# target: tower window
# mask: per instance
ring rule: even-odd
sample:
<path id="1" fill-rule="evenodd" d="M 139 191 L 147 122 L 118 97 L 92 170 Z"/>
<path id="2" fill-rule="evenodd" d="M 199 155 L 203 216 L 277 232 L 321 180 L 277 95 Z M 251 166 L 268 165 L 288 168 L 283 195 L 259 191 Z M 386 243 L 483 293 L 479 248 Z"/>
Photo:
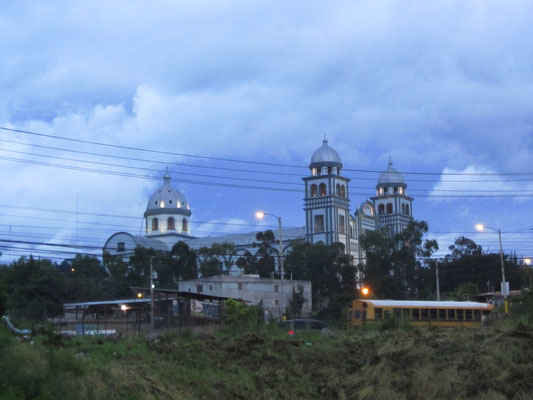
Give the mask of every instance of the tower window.
<path id="1" fill-rule="evenodd" d="M 406 208 L 404 203 L 401 204 L 402 213 L 405 214 L 406 214 Z"/>
<path id="2" fill-rule="evenodd" d="M 320 215 L 315 215 L 314 218 L 314 229 L 315 233 L 319 233 L 324 232 L 324 215 L 322 214 Z"/>
<path id="3" fill-rule="evenodd" d="M 172 200 L 169 200 L 168 203 L 171 204 L 172 204 Z"/>
<path id="4" fill-rule="evenodd" d="M 346 186 L 342 185 L 340 187 L 340 196 L 342 197 L 346 197 L 345 187 Z"/>
<path id="5" fill-rule="evenodd" d="M 318 176 L 321 175 L 321 169 L 319 166 L 317 169 L 317 174 Z"/>
<path id="6" fill-rule="evenodd" d="M 383 188 L 379 188 L 379 193 L 378 191 L 379 195 L 383 195 L 384 193 L 384 189 Z"/>
<path id="7" fill-rule="evenodd" d="M 386 210 L 387 208 L 387 214 L 392 214 L 393 212 L 393 208 L 392 203 L 387 203 Z"/>
<path id="8" fill-rule="evenodd" d="M 378 213 L 379 215 L 383 215 L 385 213 L 384 204 L 379 204 L 378 209 Z"/>
<path id="9" fill-rule="evenodd" d="M 317 174 L 317 168 L 312 168 L 312 176 L 316 176 Z"/>
<path id="10" fill-rule="evenodd" d="M 316 184 L 312 184 L 310 189 L 310 193 L 311 197 L 316 197 L 317 195 L 317 186 Z"/>
<path id="11" fill-rule="evenodd" d="M 406 204 L 406 214 L 409 215 L 410 215 L 409 206 L 410 205 Z"/>
<path id="12" fill-rule="evenodd" d="M 186 232 L 188 231 L 188 222 L 186 218 L 183 218 L 182 223 L 182 230 Z"/>
<path id="13" fill-rule="evenodd" d="M 158 220 L 157 218 L 153 218 L 152 221 L 152 231 L 157 231 L 158 229 Z"/>
<path id="14" fill-rule="evenodd" d="M 400 194 L 403 194 L 403 187 L 399 187 L 398 189 Z"/>
<path id="15" fill-rule="evenodd" d="M 167 229 L 170 230 L 175 230 L 175 219 L 173 217 L 169 217 L 167 221 Z"/>
<path id="16" fill-rule="evenodd" d="M 345 227 L 345 219 L 344 215 L 339 215 L 339 225 L 338 229 L 340 233 L 344 233 L 346 232 Z"/>
<path id="17" fill-rule="evenodd" d="M 397 194 L 398 192 L 398 187 L 394 187 L 394 193 Z"/>
<path id="18" fill-rule="evenodd" d="M 337 183 L 336 186 L 336 194 L 337 196 L 341 196 L 340 191 L 340 184 Z"/>
<path id="19" fill-rule="evenodd" d="M 328 166 L 328 174 L 332 174 L 333 168 L 330 166 Z"/>
<path id="20" fill-rule="evenodd" d="M 326 187 L 325 183 L 320 183 L 319 188 L 319 195 L 321 196 L 325 196 L 326 194 Z"/>

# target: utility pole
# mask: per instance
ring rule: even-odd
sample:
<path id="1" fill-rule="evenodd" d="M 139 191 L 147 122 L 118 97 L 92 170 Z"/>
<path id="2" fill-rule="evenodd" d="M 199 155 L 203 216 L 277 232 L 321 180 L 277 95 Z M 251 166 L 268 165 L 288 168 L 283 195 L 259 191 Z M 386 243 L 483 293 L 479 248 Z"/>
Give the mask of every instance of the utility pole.
<path id="1" fill-rule="evenodd" d="M 155 317 L 154 312 L 155 306 L 154 297 L 154 293 L 153 272 L 153 264 L 152 257 L 150 257 L 150 287 L 151 307 L 151 316 L 150 321 L 151 329 L 154 330 L 155 326 Z"/>
<path id="2" fill-rule="evenodd" d="M 440 261 L 436 260 L 436 287 L 437 301 L 440 301 L 440 293 L 439 276 L 439 262 Z"/>
<path id="3" fill-rule="evenodd" d="M 503 252 L 502 248 L 501 231 L 502 230 L 498 229 L 499 240 L 500 258 L 501 267 L 502 279 L 502 290 L 504 299 L 506 299 L 508 294 L 507 291 L 506 281 L 505 277 L 504 264 Z"/>
<path id="4" fill-rule="evenodd" d="M 284 281 L 284 269 L 282 263 L 282 249 L 283 251 L 282 242 L 282 224 L 281 217 L 278 217 L 278 229 L 279 249 L 278 258 L 280 273 L 280 279 Z"/>

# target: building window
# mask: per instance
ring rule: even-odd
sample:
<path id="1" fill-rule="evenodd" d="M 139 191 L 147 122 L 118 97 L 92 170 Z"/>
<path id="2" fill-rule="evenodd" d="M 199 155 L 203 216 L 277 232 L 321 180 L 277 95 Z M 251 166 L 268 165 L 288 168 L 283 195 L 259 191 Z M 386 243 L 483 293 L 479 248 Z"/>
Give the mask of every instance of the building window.
<path id="1" fill-rule="evenodd" d="M 278 285 L 274 285 L 274 292 L 279 292 L 279 286 Z"/>
<path id="2" fill-rule="evenodd" d="M 317 175 L 317 169 L 316 168 L 312 168 L 312 175 L 315 176 Z"/>
<path id="3" fill-rule="evenodd" d="M 340 191 L 340 184 L 337 183 L 336 186 L 336 195 L 340 197 L 341 196 Z"/>
<path id="4" fill-rule="evenodd" d="M 172 204 L 172 200 L 167 201 L 170 203 L 168 204 Z"/>
<path id="5" fill-rule="evenodd" d="M 332 174 L 332 170 L 333 170 L 331 166 L 328 166 L 328 174 Z"/>
<path id="6" fill-rule="evenodd" d="M 117 252 L 121 252 L 125 251 L 125 242 L 118 242 L 117 245 Z"/>
<path id="7" fill-rule="evenodd" d="M 157 231 L 158 229 L 158 220 L 157 218 L 153 218 L 152 221 L 152 231 Z"/>
<path id="8" fill-rule="evenodd" d="M 243 290 L 243 286 L 242 283 L 238 283 L 238 290 Z"/>
<path id="9" fill-rule="evenodd" d="M 409 215 L 410 215 L 409 206 L 410 205 L 406 204 L 406 214 Z"/>
<path id="10" fill-rule="evenodd" d="M 392 214 L 393 212 L 393 208 L 392 203 L 387 203 L 386 210 L 387 208 L 387 214 Z"/>
<path id="11" fill-rule="evenodd" d="M 324 215 L 320 214 L 322 215 L 315 215 L 314 218 L 314 228 L 315 233 L 319 233 L 324 232 Z"/>
<path id="12" fill-rule="evenodd" d="M 325 183 L 320 183 L 319 188 L 319 195 L 321 196 L 325 196 L 326 194 L 326 187 Z"/>
<path id="13" fill-rule="evenodd" d="M 379 204 L 378 209 L 378 213 L 379 215 L 383 215 L 385 213 L 384 208 L 384 204 Z"/>
<path id="14" fill-rule="evenodd" d="M 197 293 L 202 293 L 203 291 L 203 285 L 197 285 Z"/>
<path id="15" fill-rule="evenodd" d="M 346 197 L 345 187 L 346 186 L 342 185 L 340 187 L 340 196 L 342 197 Z"/>
<path id="16" fill-rule="evenodd" d="M 277 299 L 275 299 L 274 303 L 275 305 L 279 305 L 279 300 Z"/>
<path id="17" fill-rule="evenodd" d="M 212 285 L 210 285 L 209 288 L 210 291 L 212 291 Z"/>
<path id="18" fill-rule="evenodd" d="M 399 187 L 399 193 L 402 194 L 403 194 L 403 187 Z"/>
<path id="19" fill-rule="evenodd" d="M 169 217 L 167 221 L 167 229 L 170 230 L 175 230 L 175 219 L 173 217 Z"/>
<path id="20" fill-rule="evenodd" d="M 394 187 L 394 194 L 397 194 L 398 192 L 398 187 Z"/>
<path id="21" fill-rule="evenodd" d="M 188 231 L 188 222 L 186 218 L 183 218 L 182 225 L 182 230 L 186 232 Z"/>
<path id="22" fill-rule="evenodd" d="M 317 195 L 317 186 L 316 184 L 312 184 L 310 189 L 310 193 L 311 197 L 316 197 Z"/>
<path id="23" fill-rule="evenodd" d="M 321 169 L 319 166 L 317 169 L 317 175 L 320 176 L 321 174 Z"/>
<path id="24" fill-rule="evenodd" d="M 338 228 L 339 232 L 344 234 L 346 232 L 345 227 L 345 219 L 344 215 L 339 215 L 339 226 Z"/>
<path id="25" fill-rule="evenodd" d="M 403 202 L 401 205 L 402 213 L 405 214 L 406 212 L 405 204 Z"/>

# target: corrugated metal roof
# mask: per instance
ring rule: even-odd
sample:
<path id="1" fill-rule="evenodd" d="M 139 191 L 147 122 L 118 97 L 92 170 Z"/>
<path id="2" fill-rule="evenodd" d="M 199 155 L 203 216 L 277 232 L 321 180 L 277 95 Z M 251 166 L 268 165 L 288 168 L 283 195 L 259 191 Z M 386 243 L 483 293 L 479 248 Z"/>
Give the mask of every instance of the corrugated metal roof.
<path id="1" fill-rule="evenodd" d="M 490 308 L 492 305 L 485 303 L 463 301 L 413 301 L 391 300 L 371 300 L 361 299 L 360 301 L 366 302 L 378 307 L 397 307 L 430 308 L 448 307 L 451 308 Z"/>

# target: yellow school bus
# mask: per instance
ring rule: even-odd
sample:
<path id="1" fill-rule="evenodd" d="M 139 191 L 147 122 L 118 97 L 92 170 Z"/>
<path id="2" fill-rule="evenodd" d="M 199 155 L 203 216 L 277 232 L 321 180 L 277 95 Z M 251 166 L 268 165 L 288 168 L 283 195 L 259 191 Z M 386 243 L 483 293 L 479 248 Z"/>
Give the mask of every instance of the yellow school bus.
<path id="1" fill-rule="evenodd" d="M 382 321 L 389 318 L 394 318 L 407 321 L 414 326 L 445 326 L 449 327 L 456 326 L 481 326 L 484 322 L 488 313 L 494 308 L 491 304 L 473 302 L 451 301 L 412 301 L 390 300 L 372 300 L 362 299 L 360 300 L 354 300 L 348 312 L 348 327 L 353 327 L 360 326 L 377 321 Z"/>

